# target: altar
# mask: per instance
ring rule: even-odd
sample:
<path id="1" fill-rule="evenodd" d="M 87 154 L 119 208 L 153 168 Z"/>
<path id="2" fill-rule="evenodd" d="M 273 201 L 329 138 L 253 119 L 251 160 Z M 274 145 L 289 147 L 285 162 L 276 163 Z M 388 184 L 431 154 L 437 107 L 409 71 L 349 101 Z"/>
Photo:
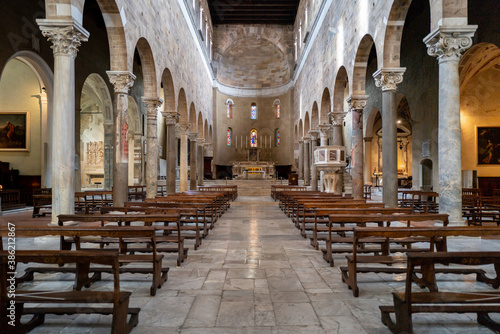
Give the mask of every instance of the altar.
<path id="1" fill-rule="evenodd" d="M 260 161 L 260 149 L 252 148 L 247 150 L 246 155 L 247 161 L 232 161 L 232 171 L 233 177 L 240 179 L 265 179 L 271 177 L 275 174 L 275 167 L 274 162 L 270 161 Z"/>

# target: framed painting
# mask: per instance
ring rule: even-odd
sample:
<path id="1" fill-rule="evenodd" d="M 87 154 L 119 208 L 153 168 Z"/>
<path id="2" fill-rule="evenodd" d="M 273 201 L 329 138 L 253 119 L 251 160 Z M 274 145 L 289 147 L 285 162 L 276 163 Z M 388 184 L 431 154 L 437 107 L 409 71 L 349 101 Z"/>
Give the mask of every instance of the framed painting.
<path id="1" fill-rule="evenodd" d="M 477 145 L 478 161 L 478 165 L 491 165 L 500 164 L 500 127 L 477 127 Z"/>
<path id="2" fill-rule="evenodd" d="M 30 151 L 30 115 L 28 111 L 0 111 L 0 151 Z"/>

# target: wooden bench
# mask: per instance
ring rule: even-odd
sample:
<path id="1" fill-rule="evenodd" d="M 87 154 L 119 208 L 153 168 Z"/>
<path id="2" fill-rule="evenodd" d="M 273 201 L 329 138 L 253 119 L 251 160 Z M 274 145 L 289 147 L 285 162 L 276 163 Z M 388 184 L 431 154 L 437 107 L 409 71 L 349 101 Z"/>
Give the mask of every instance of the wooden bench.
<path id="1" fill-rule="evenodd" d="M 358 227 L 354 228 L 354 239 L 352 255 L 347 255 L 347 267 L 340 267 L 342 274 L 342 280 L 352 290 L 355 297 L 359 296 L 359 290 L 357 280 L 357 274 L 370 272 L 379 273 L 396 273 L 401 274 L 406 272 L 406 268 L 401 267 L 395 268 L 392 264 L 406 264 L 406 256 L 399 256 L 379 255 L 381 256 L 358 255 L 358 249 L 360 245 L 364 243 L 367 238 L 379 238 L 386 239 L 388 243 L 396 239 L 401 240 L 425 240 L 430 245 L 426 248 L 429 252 L 438 251 L 446 251 L 449 237 L 456 236 L 462 236 L 475 237 L 500 235 L 500 229 L 485 227 L 481 228 L 461 227 L 441 227 L 433 226 L 424 228 L 406 227 Z M 478 281 L 482 281 L 491 284 L 491 281 L 484 276 L 484 272 L 480 269 L 446 268 L 439 268 L 439 273 L 456 274 L 468 274 L 475 273 Z M 422 286 L 426 286 L 433 288 L 428 282 L 413 277 L 412 279 Z M 360 267 L 359 264 L 382 264 L 383 266 Z"/>
<path id="2" fill-rule="evenodd" d="M 100 213 L 103 214 L 114 214 L 118 213 L 129 214 L 129 213 L 136 214 L 144 213 L 145 214 L 160 214 L 179 213 L 180 215 L 179 219 L 181 231 L 187 232 L 180 235 L 186 239 L 194 239 L 195 241 L 194 248 L 196 251 L 202 242 L 202 238 L 208 235 L 208 228 L 206 223 L 199 224 L 199 219 L 198 210 L 195 208 L 185 208 L 173 207 L 169 208 L 149 207 L 120 207 L 110 206 L 101 208 Z M 188 232 L 195 232 L 191 233 Z"/>
<path id="3" fill-rule="evenodd" d="M 175 195 L 170 195 L 163 197 L 157 197 L 154 199 L 146 199 L 146 202 L 151 201 L 149 202 L 168 203 L 201 203 L 205 204 L 210 205 L 213 209 L 217 218 L 222 216 L 226 205 L 222 205 L 224 200 L 217 196 L 198 196 L 182 194 L 177 194 Z"/>
<path id="4" fill-rule="evenodd" d="M 16 227 L 16 237 L 27 237 L 60 236 L 61 249 L 70 253 L 74 242 L 76 250 L 82 250 L 82 243 L 118 243 L 118 249 L 119 253 L 120 273 L 125 273 L 152 275 L 152 284 L 150 291 L 152 296 L 156 295 L 156 290 L 161 287 L 168 277 L 169 267 L 162 267 L 162 260 L 164 256 L 158 253 L 156 230 L 154 227 L 111 227 L 93 228 L 85 227 L 66 226 L 62 227 Z M 110 269 L 105 267 L 77 268 L 74 286 L 74 290 L 80 290 L 85 286 L 89 286 L 95 281 L 100 279 L 103 272 L 111 273 Z M 67 267 L 30 267 L 25 270 L 25 275 L 19 279 L 19 282 L 34 280 L 34 273 L 51 273 L 56 272 L 75 273 L 75 268 Z M 135 250 L 127 245 L 137 243 L 144 243 L 146 240 L 151 246 L 146 254 L 129 254 Z M 152 268 L 125 266 L 132 263 L 152 263 Z M 0 234 L 4 237 L 9 231 L 4 227 L 0 227 Z M 93 251 L 104 251 L 99 249 L 89 249 Z M 90 272 L 94 273 L 93 277 L 89 277 Z"/>
<path id="5" fill-rule="evenodd" d="M 230 198 L 234 201 L 237 197 L 237 185 L 213 185 L 209 186 L 199 186 L 197 187 L 198 191 L 207 191 L 209 192 L 214 191 L 218 191 L 227 192 L 230 194 Z"/>
<path id="6" fill-rule="evenodd" d="M 417 313 L 477 313 L 477 322 L 489 328 L 496 333 L 500 332 L 500 324 L 490 318 L 489 313 L 500 313 L 500 291 L 494 291 L 456 291 L 438 291 L 435 278 L 436 264 L 447 265 L 454 264 L 472 266 L 493 264 L 497 276 L 492 279 L 487 279 L 492 286 L 497 289 L 499 285 L 500 263 L 500 252 L 434 252 L 436 253 L 408 254 L 405 292 L 393 292 L 394 306 L 380 306 L 382 321 L 393 333 L 413 333 L 412 314 Z M 423 279 L 428 280 L 433 287 L 430 292 L 412 292 L 412 280 L 419 266 Z M 395 313 L 395 322 L 391 318 L 390 313 Z"/>
<path id="7" fill-rule="evenodd" d="M 156 237 L 156 243 L 162 243 L 177 244 L 177 246 L 171 247 L 162 246 L 158 247 L 158 252 L 178 253 L 177 266 L 180 266 L 188 255 L 188 248 L 184 247 L 184 238 L 181 234 L 180 227 L 180 217 L 179 213 L 171 214 L 152 214 L 148 215 L 140 214 L 131 214 L 125 215 L 121 214 L 89 215 L 74 214 L 58 215 L 58 225 L 63 226 L 65 222 L 76 222 L 79 224 L 85 224 L 99 222 L 103 228 L 106 224 L 129 225 L 133 222 L 139 222 L 144 224 L 144 226 L 152 226 L 156 223 L 164 224 L 162 226 L 156 226 L 156 229 L 172 233 L 172 235 L 164 235 Z M 134 248 L 133 252 L 151 252 L 151 247 L 144 247 L 142 248 Z M 61 244 L 62 249 L 71 249 L 71 244 Z M 102 247 L 109 242 L 103 241 L 100 243 Z M 177 222 L 176 226 L 168 225 L 173 222 Z"/>
<path id="8" fill-rule="evenodd" d="M 312 228 L 313 233 L 310 239 L 311 245 L 317 249 L 319 249 L 319 241 L 326 241 L 328 237 L 327 233 L 329 230 L 328 224 L 330 215 L 349 214 L 359 215 L 382 214 L 393 214 L 398 213 L 403 214 L 407 214 L 411 213 L 411 210 L 406 208 L 385 208 L 383 203 L 364 203 L 366 204 L 357 205 L 341 206 L 334 208 L 315 208 L 313 221 L 314 225 Z M 303 223 L 303 227 L 302 229 L 304 234 L 309 229 L 304 225 L 311 222 L 304 218 Z M 340 222 L 339 226 L 342 227 L 346 224 Z M 324 234 L 324 236 L 320 237 L 319 233 Z"/>
<path id="9" fill-rule="evenodd" d="M 352 253 L 355 258 L 358 253 L 374 253 L 374 251 L 364 249 L 364 244 L 368 242 L 379 244 L 381 248 L 375 250 L 382 252 L 384 256 L 388 256 L 390 251 L 388 245 L 387 238 L 375 237 L 371 236 L 364 238 L 360 241 L 354 232 L 357 227 L 365 227 L 367 223 L 375 223 L 380 228 L 384 227 L 384 222 L 386 223 L 386 227 L 390 227 L 391 222 L 406 222 L 407 227 L 410 227 L 412 222 L 432 221 L 436 222 L 441 221 L 443 226 L 448 226 L 448 215 L 444 214 L 400 214 L 402 213 L 392 214 L 387 213 L 381 214 L 350 214 L 333 214 L 329 215 L 328 230 L 328 236 L 325 243 L 325 248 L 321 249 L 324 258 L 332 267 L 334 266 L 333 253 L 343 253 L 347 252 Z M 335 249 L 331 246 L 340 244 L 348 244 L 353 246 Z M 348 232 L 353 232 L 353 236 L 344 236 Z M 353 226 L 345 227 L 345 224 L 353 224 Z M 408 244 L 411 245 L 410 239 Z M 369 257 L 368 261 L 373 257 Z"/>
<path id="10" fill-rule="evenodd" d="M 44 323 L 46 314 L 64 315 L 69 314 L 91 314 L 112 315 L 112 321 L 111 334 L 118 334 L 129 333 L 138 323 L 139 308 L 129 308 L 130 292 L 120 291 L 119 268 L 118 254 L 114 252 L 90 251 L 74 251 L 70 252 L 37 250 L 28 251 L 16 250 L 15 260 L 9 259 L 9 251 L 0 251 L 0 276 L 1 280 L 0 289 L 0 325 L 5 333 L 26 333 Z M 9 266 L 13 265 L 11 261 L 18 263 L 45 263 L 60 264 L 75 263 L 77 270 L 87 268 L 92 264 L 98 264 L 108 266 L 113 276 L 113 291 L 108 291 L 36 291 L 15 289 L 15 298 L 10 297 L 11 282 L 6 279 L 11 277 L 10 272 L 15 271 Z M 32 318 L 26 323 L 21 323 L 22 314 L 33 314 Z M 95 304 L 111 304 L 113 307 L 100 307 Z M 64 306 L 56 305 L 50 308 L 49 304 L 68 304 L 72 306 Z M 28 303 L 37 305 L 32 307 L 24 307 Z M 9 308 L 14 304 L 14 314 Z M 129 314 L 131 319 L 126 321 Z M 82 304 L 88 304 L 85 308 Z M 13 317 L 9 317 L 12 313 Z"/>
<path id="11" fill-rule="evenodd" d="M 306 191 L 308 187 L 303 186 L 285 185 L 271 185 L 271 197 L 276 201 L 281 196 L 281 192 L 286 191 Z"/>

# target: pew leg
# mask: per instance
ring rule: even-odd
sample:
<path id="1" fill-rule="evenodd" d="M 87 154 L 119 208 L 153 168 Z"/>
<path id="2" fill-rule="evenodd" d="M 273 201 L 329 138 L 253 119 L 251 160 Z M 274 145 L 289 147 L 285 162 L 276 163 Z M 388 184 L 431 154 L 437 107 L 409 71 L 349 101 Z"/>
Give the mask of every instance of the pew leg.
<path id="1" fill-rule="evenodd" d="M 412 318 L 408 306 L 406 302 L 394 296 L 394 302 L 396 322 L 394 328 L 391 328 L 392 333 L 409 334 L 413 333 L 412 326 Z"/>
<path id="2" fill-rule="evenodd" d="M 499 263 L 495 263 L 494 265 L 496 276 L 495 278 L 490 278 L 486 276 L 484 272 L 482 273 L 477 273 L 476 276 L 476 280 L 490 285 L 497 290 L 500 286 L 500 265 Z"/>
<path id="3" fill-rule="evenodd" d="M 116 302 L 115 300 L 115 305 L 113 309 L 112 329 L 110 333 L 115 334 L 129 333 L 130 329 L 127 323 L 127 319 L 128 311 L 127 313 L 129 302 L 128 296 L 123 302 Z"/>
<path id="4" fill-rule="evenodd" d="M 90 284 L 89 275 L 90 263 L 77 263 L 76 265 L 75 282 L 73 288 L 74 291 L 80 291 L 84 286 L 89 287 L 91 283 Z"/>
<path id="5" fill-rule="evenodd" d="M 482 325 L 487 327 L 493 331 L 499 334 L 500 330 L 500 324 L 496 322 L 491 319 L 488 313 L 482 312 L 478 312 L 477 315 L 477 322 Z"/>

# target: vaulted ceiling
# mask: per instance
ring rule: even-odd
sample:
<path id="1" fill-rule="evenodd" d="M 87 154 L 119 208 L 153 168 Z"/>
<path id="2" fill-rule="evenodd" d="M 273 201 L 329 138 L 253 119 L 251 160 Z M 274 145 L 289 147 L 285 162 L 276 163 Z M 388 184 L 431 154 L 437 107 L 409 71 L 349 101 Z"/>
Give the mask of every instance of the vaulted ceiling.
<path id="1" fill-rule="evenodd" d="M 300 0 L 208 0 L 213 25 L 226 24 L 266 24 L 293 25 L 296 17 Z"/>

